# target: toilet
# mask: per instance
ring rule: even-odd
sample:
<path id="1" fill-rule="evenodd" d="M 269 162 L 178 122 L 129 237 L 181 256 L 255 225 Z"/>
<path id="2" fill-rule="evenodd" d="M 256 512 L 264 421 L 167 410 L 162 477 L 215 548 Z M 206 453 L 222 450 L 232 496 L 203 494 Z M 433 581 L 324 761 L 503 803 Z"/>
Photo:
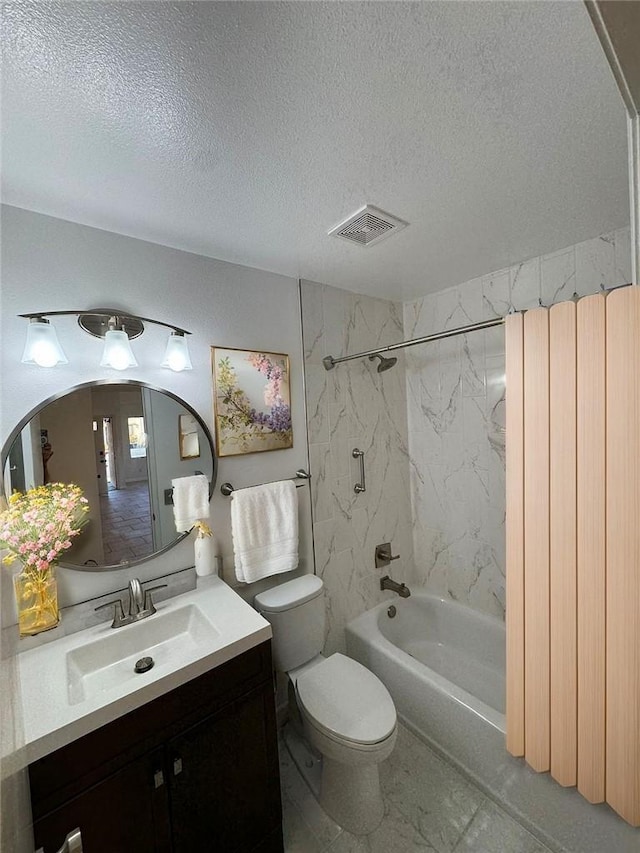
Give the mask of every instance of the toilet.
<path id="1" fill-rule="evenodd" d="M 380 680 L 360 663 L 339 653 L 324 658 L 321 652 L 324 644 L 325 612 L 322 580 L 314 575 L 305 575 L 256 595 L 254 606 L 272 624 L 274 667 L 289 678 L 290 716 L 301 720 L 304 738 L 322 758 L 318 798 L 325 811 L 343 828 L 355 834 L 366 834 L 374 830 L 382 819 L 384 812 L 377 766 L 392 753 L 397 733 L 397 714 L 392 698 Z"/>

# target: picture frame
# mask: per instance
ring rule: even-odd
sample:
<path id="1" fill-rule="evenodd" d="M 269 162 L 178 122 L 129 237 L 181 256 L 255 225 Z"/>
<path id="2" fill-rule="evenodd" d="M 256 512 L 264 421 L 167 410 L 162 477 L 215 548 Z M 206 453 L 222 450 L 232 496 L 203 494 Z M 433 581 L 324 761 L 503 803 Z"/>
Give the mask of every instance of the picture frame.
<path id="1" fill-rule="evenodd" d="M 178 426 L 179 450 L 180 460 L 196 459 L 200 457 L 200 450 L 198 430 L 198 425 L 194 416 L 189 414 L 181 414 L 177 417 L 179 421 Z"/>
<path id="2" fill-rule="evenodd" d="M 264 351 L 212 346 L 212 373 L 214 393 L 214 415 L 217 456 L 222 457 L 293 448 L 293 435 L 291 413 L 289 358 L 287 354 Z"/>

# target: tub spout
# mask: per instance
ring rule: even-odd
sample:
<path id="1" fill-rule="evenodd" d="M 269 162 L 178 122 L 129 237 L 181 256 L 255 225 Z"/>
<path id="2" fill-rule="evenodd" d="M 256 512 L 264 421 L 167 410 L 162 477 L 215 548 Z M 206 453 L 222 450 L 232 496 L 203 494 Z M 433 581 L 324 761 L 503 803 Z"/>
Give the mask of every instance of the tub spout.
<path id="1" fill-rule="evenodd" d="M 380 581 L 380 590 L 389 590 L 395 592 L 404 598 L 408 598 L 411 594 L 409 588 L 403 583 L 398 583 L 394 581 L 388 576 L 384 576 Z"/>

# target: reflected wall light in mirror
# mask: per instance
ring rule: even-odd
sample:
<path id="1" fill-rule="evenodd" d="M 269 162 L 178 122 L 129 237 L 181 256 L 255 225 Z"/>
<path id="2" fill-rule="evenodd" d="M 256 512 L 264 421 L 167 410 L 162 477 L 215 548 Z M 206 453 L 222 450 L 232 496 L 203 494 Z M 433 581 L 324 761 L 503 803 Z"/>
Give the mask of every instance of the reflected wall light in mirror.
<path id="1" fill-rule="evenodd" d="M 122 371 L 138 364 L 131 347 L 130 341 L 144 333 L 144 322 L 162 326 L 171 330 L 163 360 L 159 365 L 177 372 L 192 369 L 186 337 L 189 332 L 174 325 L 151 319 L 123 313 L 113 309 L 102 309 L 94 311 L 71 310 L 22 314 L 18 316 L 29 320 L 26 345 L 22 358 L 22 363 L 48 367 L 69 363 L 57 338 L 56 330 L 47 318 L 55 316 L 77 316 L 79 325 L 85 332 L 104 341 L 104 347 L 100 366 Z"/>

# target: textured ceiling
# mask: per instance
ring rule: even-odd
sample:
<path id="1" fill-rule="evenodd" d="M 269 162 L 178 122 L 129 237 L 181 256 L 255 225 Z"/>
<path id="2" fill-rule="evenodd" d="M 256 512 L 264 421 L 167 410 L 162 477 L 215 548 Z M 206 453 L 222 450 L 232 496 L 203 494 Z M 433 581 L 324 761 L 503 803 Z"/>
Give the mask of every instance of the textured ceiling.
<path id="1" fill-rule="evenodd" d="M 581 2 L 290 2 L 32 3 L 3 4 L 3 199 L 6 203 L 223 259 L 392 298 L 410 298 L 619 227 L 628 221 L 625 109 L 588 15 Z M 366 250 L 326 236 L 328 229 L 366 203 L 377 205 L 412 223 L 398 235 Z"/>

